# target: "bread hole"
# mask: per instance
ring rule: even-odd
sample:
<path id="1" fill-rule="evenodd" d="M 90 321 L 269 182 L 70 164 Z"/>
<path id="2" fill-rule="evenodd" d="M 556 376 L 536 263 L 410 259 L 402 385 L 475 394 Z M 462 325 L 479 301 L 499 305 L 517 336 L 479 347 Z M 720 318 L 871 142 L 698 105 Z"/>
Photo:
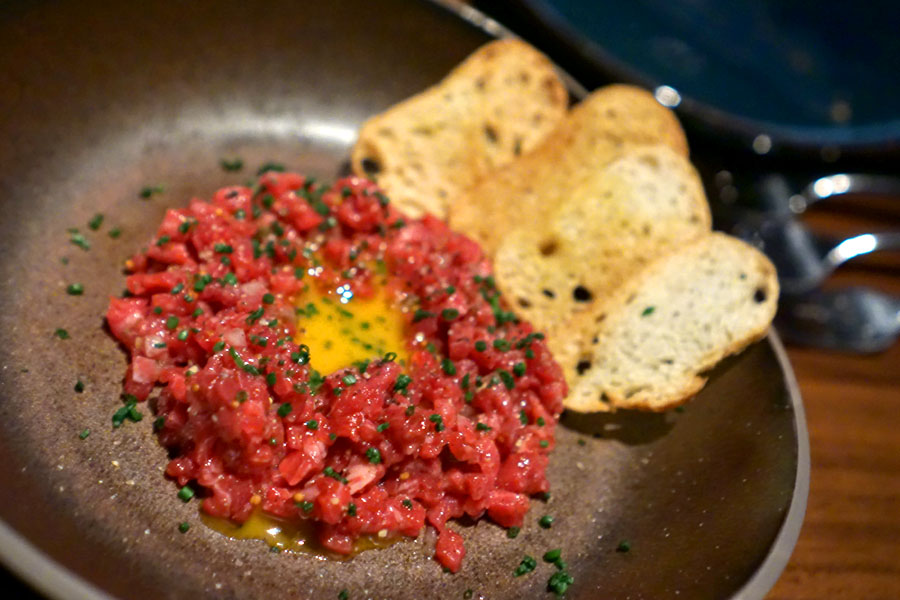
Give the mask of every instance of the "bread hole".
<path id="1" fill-rule="evenodd" d="M 595 323 L 597 324 L 601 323 L 605 320 L 606 316 L 606 314 L 604 313 L 600 313 L 595 319 Z M 594 343 L 597 343 L 597 338 L 594 338 Z"/>
<path id="2" fill-rule="evenodd" d="M 379 130 L 378 129 L 377 134 L 378 136 L 388 138 L 393 138 L 395 137 L 394 132 L 392 129 L 388 128 L 383 128 Z"/>
<path id="3" fill-rule="evenodd" d="M 664 358 L 660 360 L 660 363 L 666 365 L 671 365 L 675 363 L 674 359 L 670 358 Z"/>
<path id="4" fill-rule="evenodd" d="M 443 199 L 444 199 L 448 196 L 448 192 L 444 189 L 440 187 L 437 191 L 438 196 Z"/>
<path id="5" fill-rule="evenodd" d="M 543 119 L 543 114 L 539 112 L 532 117 L 532 124 L 535 126 L 539 126 Z"/>
<path id="6" fill-rule="evenodd" d="M 652 228 L 650 224 L 644 224 L 642 228 L 642 232 L 644 236 L 650 236 L 652 232 Z"/>
<path id="7" fill-rule="evenodd" d="M 486 124 L 484 127 L 484 134 L 489 143 L 493 144 L 497 144 L 498 138 L 497 133 L 493 126 Z"/>
<path id="8" fill-rule="evenodd" d="M 552 238 L 544 241 L 539 245 L 539 250 L 542 256 L 550 256 L 556 253 L 558 249 L 558 241 Z"/>
<path id="9" fill-rule="evenodd" d="M 543 295 L 551 299 L 555 299 L 556 295 L 555 294 L 552 290 L 546 288 L 542 290 Z"/>
<path id="10" fill-rule="evenodd" d="M 600 396 L 600 401 L 604 403 L 605 404 L 611 404 L 611 400 L 607 394 L 605 393 L 607 392 L 602 392 Z"/>
<path id="11" fill-rule="evenodd" d="M 576 373 L 580 376 L 590 369 L 592 364 L 590 358 L 581 358 L 576 365 Z"/>
<path id="12" fill-rule="evenodd" d="M 747 278 L 747 274 L 743 272 L 742 271 L 739 275 L 739 279 L 742 280 L 746 280 Z"/>
<path id="13" fill-rule="evenodd" d="M 607 118 L 614 119 L 617 117 L 617 113 L 615 109 L 611 108 L 607 108 L 605 112 L 605 115 Z"/>
<path id="14" fill-rule="evenodd" d="M 514 156 L 520 156 L 522 151 L 522 142 L 521 138 L 517 137 L 514 142 L 513 151 Z"/>
<path id="15" fill-rule="evenodd" d="M 518 305 L 523 309 L 527 309 L 531 307 L 532 306 L 530 301 L 525 298 L 519 297 L 517 300 Z"/>
<path id="16" fill-rule="evenodd" d="M 380 163 L 377 159 L 370 157 L 364 157 L 361 162 L 361 166 L 367 177 L 373 178 L 378 176 L 382 172 L 382 167 Z"/>
<path id="17" fill-rule="evenodd" d="M 588 302 L 592 300 L 593 296 L 591 292 L 587 288 L 582 285 L 577 285 L 573 290 L 573 297 L 575 301 L 580 302 Z"/>
<path id="18" fill-rule="evenodd" d="M 434 132 L 432 128 L 427 126 L 417 126 L 410 131 L 416 135 L 426 136 L 431 136 Z"/>
<path id="19" fill-rule="evenodd" d="M 636 298 L 637 294 L 632 293 L 626 300 L 626 305 L 630 305 Z"/>
<path id="20" fill-rule="evenodd" d="M 480 77 L 475 80 L 475 88 L 480 91 L 484 90 L 486 83 L 486 81 L 484 77 Z"/>
<path id="21" fill-rule="evenodd" d="M 759 287 L 755 290 L 753 298 L 756 303 L 760 304 L 766 301 L 768 295 L 766 289 L 762 288 L 763 287 Z"/>

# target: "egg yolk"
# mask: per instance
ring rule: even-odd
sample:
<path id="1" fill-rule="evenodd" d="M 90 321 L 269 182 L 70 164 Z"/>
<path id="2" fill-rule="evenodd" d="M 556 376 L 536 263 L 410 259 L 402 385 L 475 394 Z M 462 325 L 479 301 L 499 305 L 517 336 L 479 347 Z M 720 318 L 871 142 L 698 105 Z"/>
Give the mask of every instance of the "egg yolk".
<path id="1" fill-rule="evenodd" d="M 295 342 L 309 347 L 311 366 L 323 374 L 328 374 L 357 362 L 379 358 L 390 352 L 396 353 L 399 364 L 405 364 L 408 354 L 404 331 L 405 326 L 402 314 L 395 308 L 386 291 L 381 287 L 373 298 L 361 298 L 340 294 L 336 291 L 322 292 L 313 286 L 298 299 L 298 316 Z"/>

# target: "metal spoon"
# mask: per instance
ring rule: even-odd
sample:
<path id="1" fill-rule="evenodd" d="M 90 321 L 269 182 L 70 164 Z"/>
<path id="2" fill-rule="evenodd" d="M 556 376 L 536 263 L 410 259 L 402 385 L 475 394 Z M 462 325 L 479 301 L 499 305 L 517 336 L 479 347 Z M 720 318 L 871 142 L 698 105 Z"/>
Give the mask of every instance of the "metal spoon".
<path id="1" fill-rule="evenodd" d="M 777 270 L 782 293 L 787 296 L 804 294 L 818 287 L 840 265 L 856 257 L 882 250 L 900 250 L 900 232 L 864 233 L 839 241 L 813 233 L 803 224 L 791 218 L 777 218 L 755 223 L 743 222 L 734 229 L 736 234 L 756 245 L 771 259 Z"/>
<path id="2" fill-rule="evenodd" d="M 863 287 L 852 287 L 838 290 L 818 290 L 801 297 L 782 299 L 775 321 L 776 329 L 788 343 L 844 351 L 871 353 L 885 350 L 894 344 L 900 334 L 900 299 Z"/>

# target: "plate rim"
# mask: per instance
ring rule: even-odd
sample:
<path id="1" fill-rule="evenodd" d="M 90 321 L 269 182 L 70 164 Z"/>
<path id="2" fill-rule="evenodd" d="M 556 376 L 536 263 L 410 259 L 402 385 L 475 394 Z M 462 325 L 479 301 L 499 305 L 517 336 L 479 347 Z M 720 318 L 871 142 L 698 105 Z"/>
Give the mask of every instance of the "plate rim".
<path id="1" fill-rule="evenodd" d="M 808 433 L 800 390 L 782 342 L 776 331 L 771 327 L 763 342 L 770 345 L 782 374 L 792 412 L 797 448 L 797 466 L 791 502 L 774 542 L 762 562 L 753 574 L 737 592 L 731 596 L 731 600 L 761 600 L 776 582 L 787 564 L 800 533 L 808 498 L 810 465 Z M 40 594 L 56 600 L 118 600 L 105 591 L 56 561 L 0 518 L 0 562 L 12 573 Z M 461 0 L 424 0 L 424 2 L 445 9 L 493 37 L 518 37 L 512 31 Z M 588 91 L 572 77 L 559 68 L 560 74 L 574 96 L 583 97 Z"/>

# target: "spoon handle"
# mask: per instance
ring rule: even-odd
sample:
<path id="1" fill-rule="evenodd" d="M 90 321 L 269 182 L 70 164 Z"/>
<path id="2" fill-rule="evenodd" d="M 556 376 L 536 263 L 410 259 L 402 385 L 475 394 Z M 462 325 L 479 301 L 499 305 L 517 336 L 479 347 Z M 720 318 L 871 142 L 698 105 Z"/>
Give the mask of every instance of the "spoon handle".
<path id="1" fill-rule="evenodd" d="M 825 259 L 832 269 L 837 267 L 847 261 L 858 256 L 881 250 L 900 250 L 900 232 L 883 232 L 881 233 L 865 233 L 843 240 L 831 249 L 826 255 Z"/>

